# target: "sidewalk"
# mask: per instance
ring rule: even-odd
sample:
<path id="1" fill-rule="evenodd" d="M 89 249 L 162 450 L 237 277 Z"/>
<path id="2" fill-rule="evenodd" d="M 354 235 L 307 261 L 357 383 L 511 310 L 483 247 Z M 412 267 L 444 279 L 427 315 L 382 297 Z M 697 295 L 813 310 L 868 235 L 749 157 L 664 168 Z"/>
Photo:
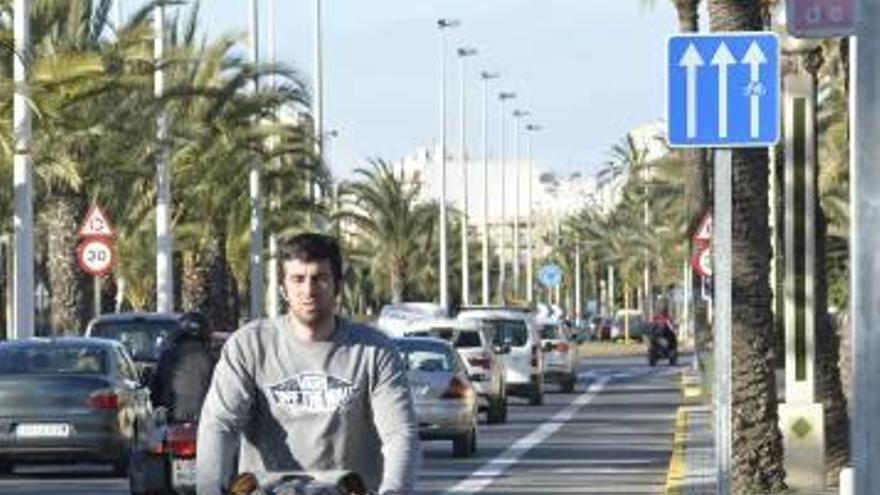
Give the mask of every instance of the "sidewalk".
<path id="1" fill-rule="evenodd" d="M 715 491 L 716 475 L 712 407 L 705 404 L 702 397 L 703 389 L 699 374 L 688 369 L 682 375 L 682 390 L 685 402 L 679 409 L 677 417 L 673 452 L 666 484 L 664 495 L 713 495 Z M 827 489 L 812 495 L 837 495 L 837 489 Z"/>

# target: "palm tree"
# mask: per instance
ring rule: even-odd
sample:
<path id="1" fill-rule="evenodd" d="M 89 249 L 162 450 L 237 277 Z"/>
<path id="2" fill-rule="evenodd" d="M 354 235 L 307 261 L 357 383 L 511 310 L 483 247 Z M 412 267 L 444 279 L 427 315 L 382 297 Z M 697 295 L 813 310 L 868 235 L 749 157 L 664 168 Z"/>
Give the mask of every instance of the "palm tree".
<path id="1" fill-rule="evenodd" d="M 773 363 L 769 358 L 774 336 L 769 281 L 770 241 L 767 194 L 768 186 L 768 157 L 765 149 L 733 150 L 732 261 L 732 459 L 731 481 L 734 493 L 760 493 L 777 492 L 785 489 L 782 440 L 778 422 L 776 387 Z M 712 31 L 761 31 L 764 26 L 762 3 L 757 0 L 709 0 L 709 9 Z"/>
<path id="2" fill-rule="evenodd" d="M 351 234 L 356 253 L 363 253 L 374 281 L 380 292 L 389 295 L 393 303 L 402 302 L 407 295 L 417 290 L 419 273 L 424 273 L 429 264 L 434 228 L 435 210 L 431 204 L 418 203 L 419 186 L 397 175 L 389 164 L 381 160 L 373 160 L 369 169 L 359 168 L 355 173 L 358 179 L 339 188 L 343 206 L 335 217 L 351 223 L 353 229 Z"/>

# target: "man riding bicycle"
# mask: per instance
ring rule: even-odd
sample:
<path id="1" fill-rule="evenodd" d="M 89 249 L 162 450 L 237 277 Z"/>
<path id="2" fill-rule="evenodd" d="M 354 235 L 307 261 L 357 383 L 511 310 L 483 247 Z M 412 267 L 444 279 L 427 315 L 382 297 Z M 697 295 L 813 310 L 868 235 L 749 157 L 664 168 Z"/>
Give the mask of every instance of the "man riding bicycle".
<path id="1" fill-rule="evenodd" d="M 223 495 L 237 472 L 272 473 L 291 471 L 347 470 L 361 474 L 368 488 L 383 495 L 412 495 L 418 455 L 418 429 L 403 363 L 391 340 L 375 329 L 349 321 L 336 315 L 336 301 L 342 277 L 342 257 L 336 239 L 318 234 L 300 234 L 279 248 L 279 275 L 283 283 L 282 295 L 290 308 L 284 316 L 254 321 L 235 332 L 224 345 L 200 418 L 197 455 L 198 491 L 199 495 Z"/>

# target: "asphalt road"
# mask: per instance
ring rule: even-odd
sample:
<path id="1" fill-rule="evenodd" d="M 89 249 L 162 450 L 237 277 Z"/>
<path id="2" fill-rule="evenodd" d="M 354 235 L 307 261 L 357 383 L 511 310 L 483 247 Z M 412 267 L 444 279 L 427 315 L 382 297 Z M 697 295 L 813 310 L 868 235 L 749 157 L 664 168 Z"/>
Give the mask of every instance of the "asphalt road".
<path id="1" fill-rule="evenodd" d="M 501 425 L 480 424 L 477 455 L 467 459 L 453 459 L 450 442 L 438 441 L 424 443 L 424 458 L 418 488 L 418 495 L 448 495 L 469 493 L 533 495 L 562 494 L 658 494 L 662 492 L 672 448 L 674 418 L 679 399 L 679 369 L 662 366 L 651 368 L 642 357 L 593 359 L 581 363 L 579 382 L 575 394 L 562 394 L 550 385 L 544 406 L 530 407 L 523 400 L 512 398 L 508 423 Z M 128 482 L 103 473 L 104 466 L 77 467 L 59 466 L 18 466 L 14 475 L 0 479 L 0 494 L 21 495 L 53 494 L 80 495 L 128 495 Z"/>

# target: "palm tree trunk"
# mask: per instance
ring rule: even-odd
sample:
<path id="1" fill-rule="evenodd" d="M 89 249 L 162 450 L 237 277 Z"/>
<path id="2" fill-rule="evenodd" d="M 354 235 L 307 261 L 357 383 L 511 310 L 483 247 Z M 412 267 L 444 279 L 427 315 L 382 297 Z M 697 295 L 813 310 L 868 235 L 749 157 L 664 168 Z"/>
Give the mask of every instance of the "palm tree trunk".
<path id="1" fill-rule="evenodd" d="M 732 467 L 731 477 L 733 492 L 738 494 L 773 493 L 785 489 L 782 438 L 779 428 L 774 368 L 770 358 L 773 339 L 773 327 L 769 281 L 770 245 L 768 218 L 768 155 L 765 148 L 733 150 L 732 261 Z M 758 0 L 708 0 L 712 31 L 759 31 L 763 29 L 762 3 Z"/>
<path id="2" fill-rule="evenodd" d="M 235 329 L 238 317 L 236 308 L 232 301 L 235 293 L 231 270 L 226 255 L 226 242 L 227 238 L 225 227 L 221 225 L 211 229 L 202 246 L 197 253 L 188 253 L 184 256 L 183 297 L 183 309 L 199 312 L 204 315 L 211 329 L 221 331 L 231 331 Z"/>
<path id="3" fill-rule="evenodd" d="M 79 224 L 77 212 L 81 209 L 75 206 L 75 201 L 71 196 L 58 195 L 47 203 L 41 219 L 47 233 L 47 270 L 49 291 L 51 295 L 50 312 L 50 325 L 53 331 L 68 335 L 77 335 L 80 329 L 85 327 L 88 317 L 87 309 L 92 307 L 87 301 L 85 288 L 86 278 L 79 268 L 76 259 L 76 249 L 77 245 L 76 228 Z"/>

